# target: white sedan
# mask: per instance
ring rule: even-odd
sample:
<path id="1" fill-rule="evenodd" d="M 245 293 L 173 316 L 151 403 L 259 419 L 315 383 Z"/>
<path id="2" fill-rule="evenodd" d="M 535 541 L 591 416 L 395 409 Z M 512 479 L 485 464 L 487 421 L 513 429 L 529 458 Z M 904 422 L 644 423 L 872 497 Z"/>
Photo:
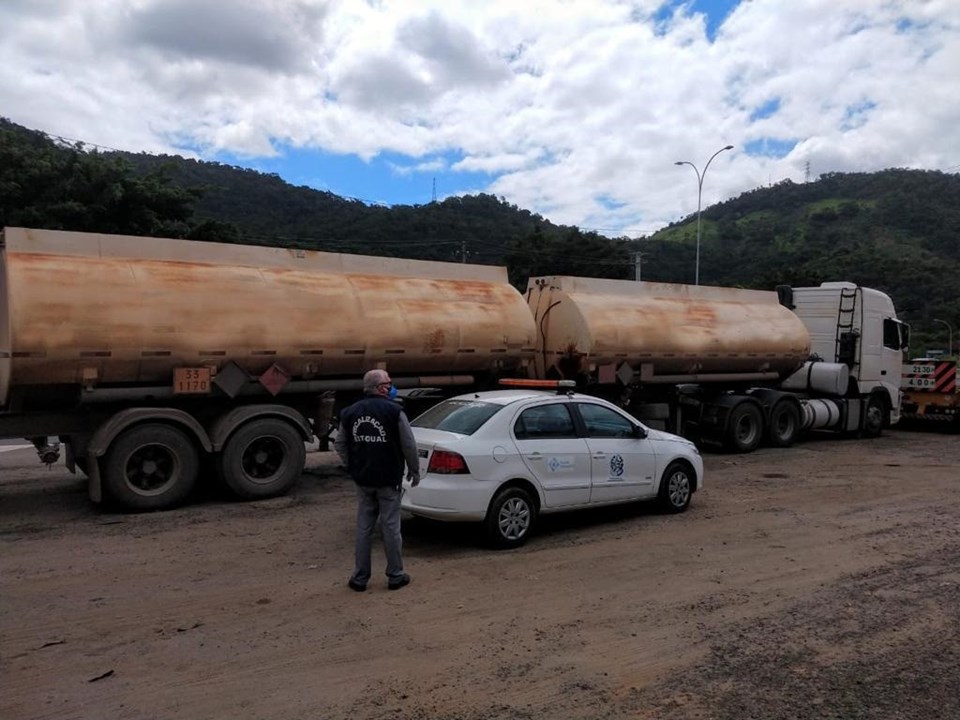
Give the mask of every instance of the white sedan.
<path id="1" fill-rule="evenodd" d="M 421 481 L 415 488 L 405 482 L 401 508 L 415 515 L 441 520 L 483 521 L 489 539 L 499 547 L 515 547 L 527 541 L 539 514 L 655 498 L 666 512 L 685 512 L 694 492 L 702 487 L 703 463 L 696 446 L 686 439 L 647 427 L 611 403 L 583 394 L 529 390 L 499 390 L 462 395 L 443 401 L 411 422 L 420 458 Z"/>

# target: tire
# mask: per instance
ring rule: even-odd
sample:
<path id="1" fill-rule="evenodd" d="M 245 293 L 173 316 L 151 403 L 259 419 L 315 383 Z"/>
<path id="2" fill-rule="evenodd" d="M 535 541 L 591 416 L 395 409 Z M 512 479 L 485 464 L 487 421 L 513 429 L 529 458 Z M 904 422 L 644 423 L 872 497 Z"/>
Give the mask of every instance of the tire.
<path id="1" fill-rule="evenodd" d="M 305 459 L 304 441 L 299 432 L 289 423 L 277 418 L 261 418 L 246 423 L 233 433 L 224 446 L 219 461 L 219 472 L 226 486 L 237 496 L 244 499 L 256 499 L 272 497 L 285 493 L 297 482 L 303 471 Z"/>
<path id="2" fill-rule="evenodd" d="M 691 502 L 695 480 L 687 466 L 677 461 L 669 465 L 662 476 L 657 498 L 658 505 L 664 512 L 673 513 L 680 513 L 687 510 Z"/>
<path id="3" fill-rule="evenodd" d="M 182 503 L 192 491 L 198 478 L 199 454 L 196 445 L 186 433 L 173 426 L 156 423 L 135 426 L 121 433 L 110 446 L 103 467 L 103 482 L 107 495 L 125 509 L 141 511 L 168 509 Z"/>
<path id="4" fill-rule="evenodd" d="M 495 548 L 513 548 L 523 545 L 531 533 L 537 518 L 537 507 L 528 490 L 517 487 L 509 487 L 500 491 L 491 502 L 485 521 L 485 530 L 488 539 Z"/>
<path id="5" fill-rule="evenodd" d="M 764 435 L 764 429 L 763 416 L 759 408 L 751 402 L 743 402 L 734 407 L 728 417 L 726 428 L 726 447 L 741 453 L 751 452 L 758 447 Z"/>
<path id="6" fill-rule="evenodd" d="M 885 402 L 881 396 L 874 394 L 867 399 L 864 414 L 863 426 L 861 432 L 862 437 L 869 438 L 875 438 L 880 436 L 884 427 L 887 423 L 888 413 Z"/>
<path id="7" fill-rule="evenodd" d="M 767 439 L 770 445 L 777 447 L 791 447 L 799 437 L 801 421 L 800 410 L 795 402 L 781 400 L 775 404 L 770 413 L 769 424 L 767 430 Z"/>

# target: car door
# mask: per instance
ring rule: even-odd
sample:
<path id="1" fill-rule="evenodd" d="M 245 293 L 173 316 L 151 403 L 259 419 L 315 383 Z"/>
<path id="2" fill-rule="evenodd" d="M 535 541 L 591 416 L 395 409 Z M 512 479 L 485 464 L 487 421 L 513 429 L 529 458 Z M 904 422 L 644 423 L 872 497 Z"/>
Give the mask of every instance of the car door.
<path id="1" fill-rule="evenodd" d="M 591 488 L 591 471 L 589 451 L 585 440 L 579 437 L 567 401 L 535 405 L 524 409 L 518 414 L 513 427 L 514 441 L 525 465 L 543 489 L 545 506 L 552 508 L 589 503 Z"/>
<path id="2" fill-rule="evenodd" d="M 652 496 L 655 491 L 656 459 L 651 441 L 636 436 L 637 423 L 612 408 L 597 403 L 577 402 L 574 406 L 583 423 L 587 444 L 591 458 L 591 504 L 632 500 Z"/>

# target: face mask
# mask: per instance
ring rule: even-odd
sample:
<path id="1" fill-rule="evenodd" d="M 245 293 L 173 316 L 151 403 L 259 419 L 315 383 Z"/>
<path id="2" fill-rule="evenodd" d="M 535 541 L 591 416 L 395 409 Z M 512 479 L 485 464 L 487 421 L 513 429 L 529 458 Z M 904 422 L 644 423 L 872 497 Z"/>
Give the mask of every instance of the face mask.
<path id="1" fill-rule="evenodd" d="M 391 385 L 390 389 L 389 389 L 387 397 L 390 399 L 394 399 L 398 396 L 398 390 L 395 385 Z"/>

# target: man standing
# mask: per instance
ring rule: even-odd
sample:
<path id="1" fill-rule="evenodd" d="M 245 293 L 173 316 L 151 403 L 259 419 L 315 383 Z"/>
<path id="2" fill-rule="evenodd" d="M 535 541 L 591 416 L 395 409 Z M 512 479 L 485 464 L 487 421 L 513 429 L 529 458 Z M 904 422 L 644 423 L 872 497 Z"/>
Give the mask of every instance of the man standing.
<path id="1" fill-rule="evenodd" d="M 340 412 L 340 428 L 334 447 L 357 485 L 358 504 L 355 549 L 355 569 L 348 583 L 349 588 L 359 592 L 365 591 L 371 575 L 371 557 L 372 533 L 379 515 L 387 564 L 388 590 L 397 590 L 409 584 L 412 578 L 403 571 L 400 513 L 401 487 L 405 463 L 413 486 L 419 483 L 419 461 L 415 442 L 409 422 L 401 407 L 394 401 L 396 390 L 387 372 L 377 369 L 366 372 L 363 379 L 364 398 Z"/>

